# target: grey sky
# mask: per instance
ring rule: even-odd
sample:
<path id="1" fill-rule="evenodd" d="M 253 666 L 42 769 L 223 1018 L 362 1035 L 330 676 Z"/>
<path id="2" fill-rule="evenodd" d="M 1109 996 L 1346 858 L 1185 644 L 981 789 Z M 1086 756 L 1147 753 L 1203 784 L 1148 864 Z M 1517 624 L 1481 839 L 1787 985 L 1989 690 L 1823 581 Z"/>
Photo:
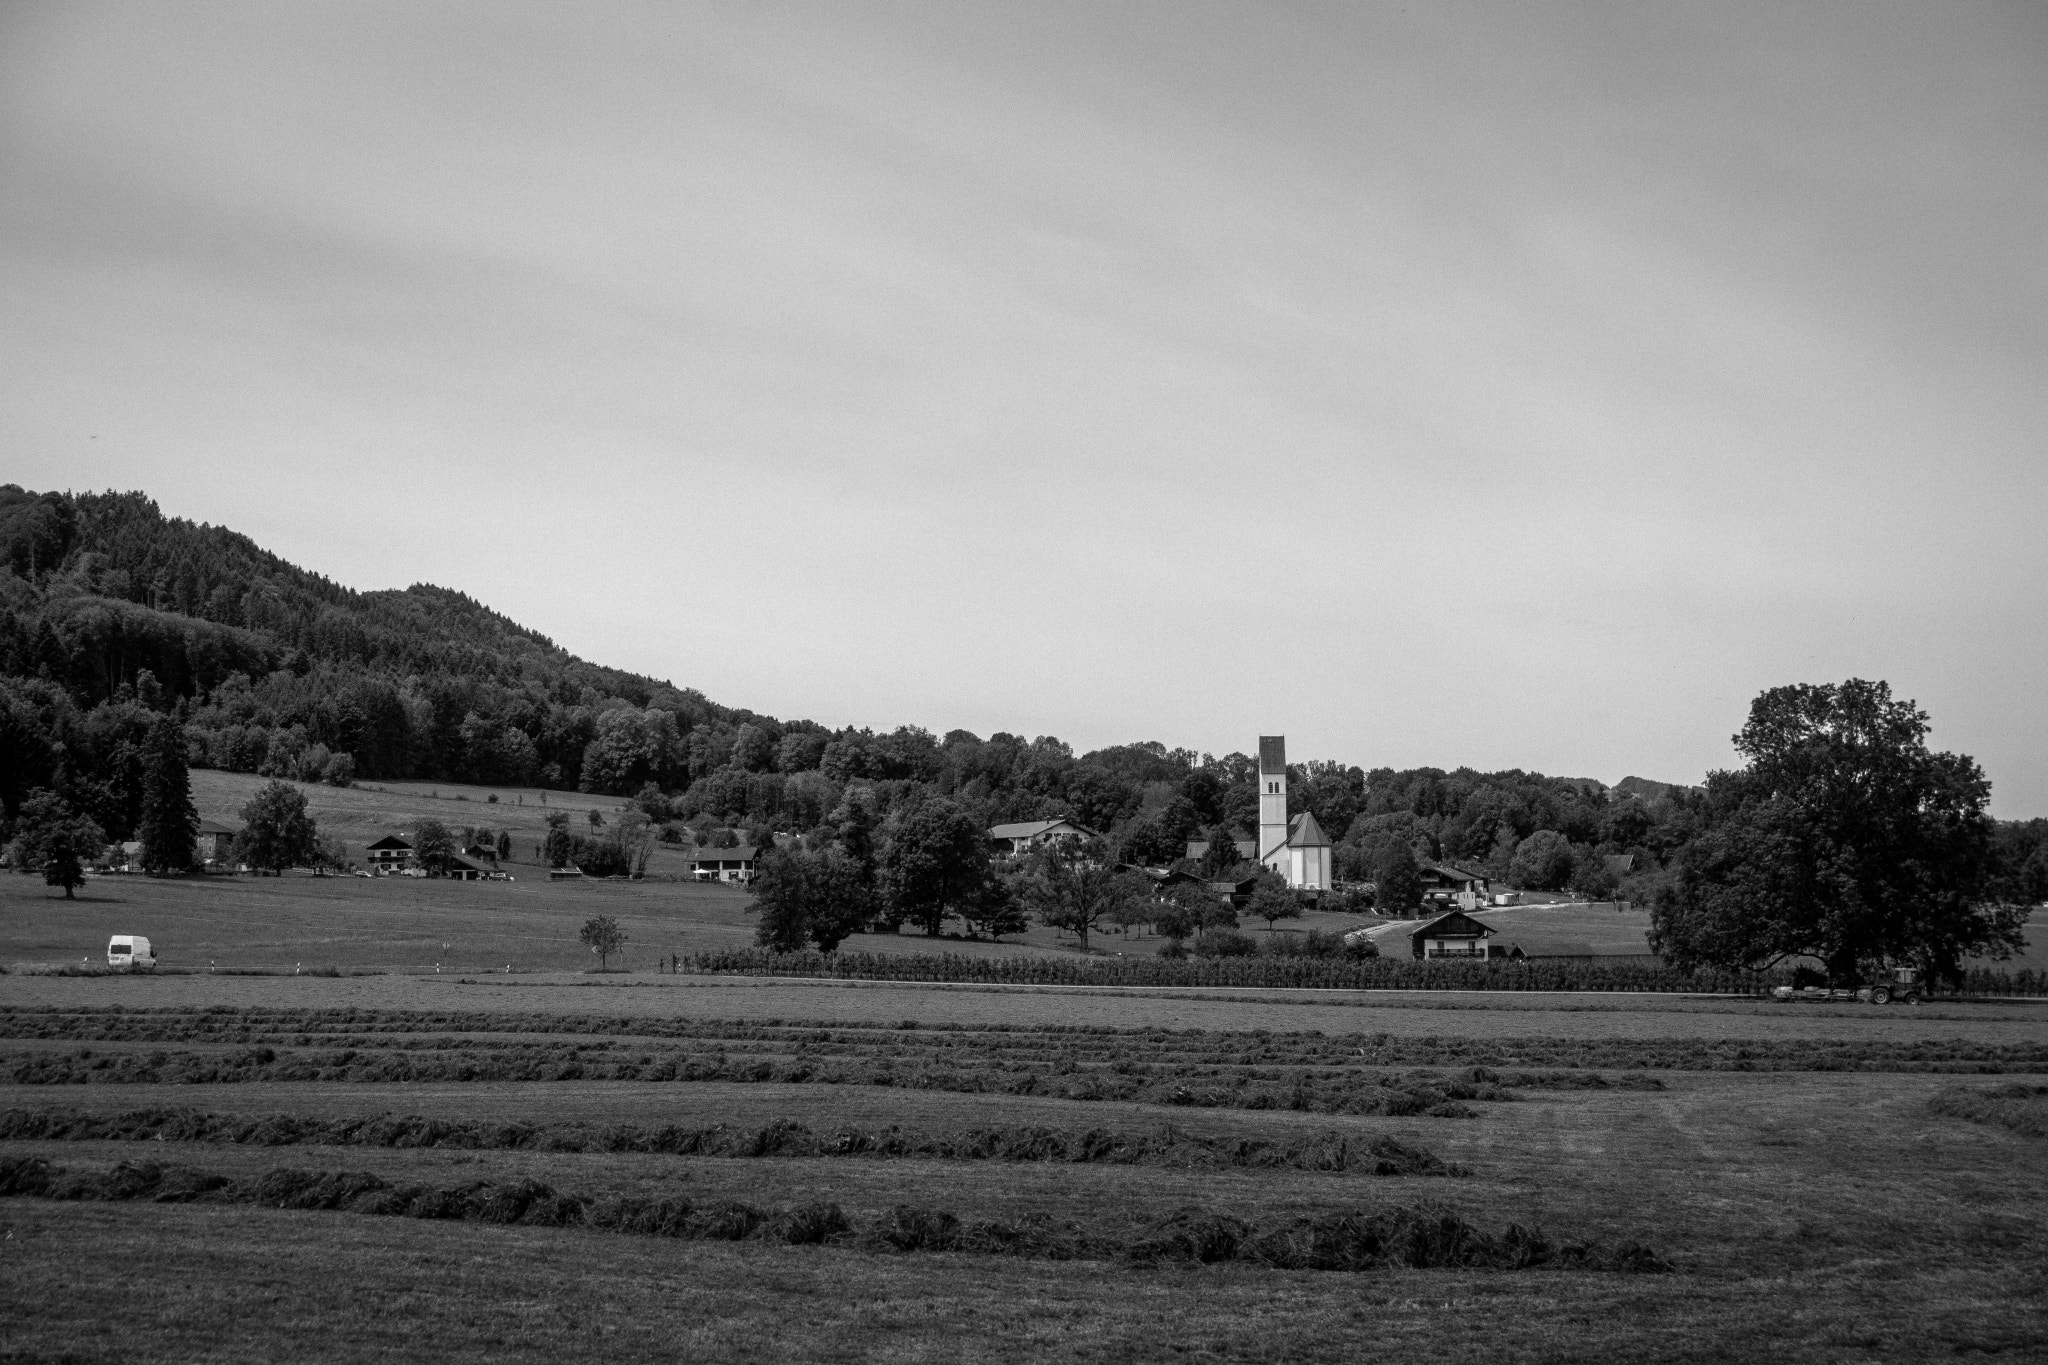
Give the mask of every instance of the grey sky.
<path id="1" fill-rule="evenodd" d="M 2040 533 L 2048 495 L 2048 6 L 1980 5 L 875 5 L 8 5 L 0 17 L 0 478 L 34 487 L 146 488 L 169 513 L 226 524 L 353 587 L 456 586 L 590 658 L 671 678 L 729 703 L 827 722 L 1055 733 L 1081 747 L 1142 737 L 1222 752 L 1285 731 L 1292 756 L 1691 780 L 1719 765 L 1754 693 L 1782 682 L 1881 676 L 1934 713 L 1936 743 L 1979 757 L 2005 816 L 2048 814 L 2048 592 Z"/>

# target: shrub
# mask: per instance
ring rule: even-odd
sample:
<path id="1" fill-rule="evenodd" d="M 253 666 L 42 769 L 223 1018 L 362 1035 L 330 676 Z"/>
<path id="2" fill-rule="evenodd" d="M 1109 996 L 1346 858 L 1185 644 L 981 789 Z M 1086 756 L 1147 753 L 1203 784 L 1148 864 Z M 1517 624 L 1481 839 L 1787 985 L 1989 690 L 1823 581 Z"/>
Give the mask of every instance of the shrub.
<path id="1" fill-rule="evenodd" d="M 1197 938 L 1193 951 L 1198 958 L 1230 958 L 1255 956 L 1258 952 L 1258 942 L 1238 929 L 1219 928 L 1205 931 Z"/>

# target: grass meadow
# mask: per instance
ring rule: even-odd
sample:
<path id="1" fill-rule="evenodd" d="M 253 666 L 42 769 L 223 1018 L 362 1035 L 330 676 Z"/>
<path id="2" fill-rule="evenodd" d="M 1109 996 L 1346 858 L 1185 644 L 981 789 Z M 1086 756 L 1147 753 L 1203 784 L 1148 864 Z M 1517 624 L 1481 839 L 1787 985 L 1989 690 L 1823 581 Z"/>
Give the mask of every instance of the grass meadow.
<path id="1" fill-rule="evenodd" d="M 39 1191 L 0 1199 L 0 1353 L 27 1360 L 1067 1360 L 1745 1360 L 1776 1353 L 1825 1362 L 2048 1353 L 2048 1151 L 2038 1134 L 2048 1098 L 2048 1009 L 1964 1001 L 1915 1011 L 1663 997 L 1007 990 L 625 976 L 0 977 L 0 1173 L 41 1172 Z M 1451 1240 L 1391 1242 L 1336 1269 L 1274 1253 L 1331 1227 L 1453 1228 Z M 1537 1230 L 1546 1257 L 1502 1258 L 1516 1228 Z"/>

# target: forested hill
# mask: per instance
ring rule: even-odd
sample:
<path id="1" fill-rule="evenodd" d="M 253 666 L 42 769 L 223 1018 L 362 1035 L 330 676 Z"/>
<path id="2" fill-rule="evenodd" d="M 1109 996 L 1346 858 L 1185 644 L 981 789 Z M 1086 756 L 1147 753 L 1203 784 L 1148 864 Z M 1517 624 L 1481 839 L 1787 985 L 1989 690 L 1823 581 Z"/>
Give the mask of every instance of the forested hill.
<path id="1" fill-rule="evenodd" d="M 1178 859 L 1193 838 L 1223 849 L 1250 835 L 1257 818 L 1256 762 L 1242 752 L 1216 757 L 1147 741 L 1077 755 L 1057 738 L 827 728 L 714 704 L 696 691 L 583 661 L 459 592 L 431 586 L 360 593 L 278 558 L 236 532 L 165 517 L 144 494 L 36 494 L 8 484 L 0 497 L 0 840 L 30 789 L 49 788 L 98 821 L 109 838 L 128 838 L 141 812 L 144 738 L 167 715 L 182 728 L 191 765 L 313 781 L 411 779 L 564 789 L 633 797 L 656 819 L 732 828 L 756 843 L 773 831 L 819 832 L 855 791 L 887 826 L 931 797 L 949 798 L 982 824 L 1064 816 L 1111 835 L 1122 857 L 1157 865 Z M 1335 841 L 1339 875 L 1364 879 L 1393 843 L 1423 858 L 1465 861 L 1526 886 L 1646 895 L 1696 833 L 1705 809 L 1701 791 L 1631 778 L 1622 788 L 1531 773 L 1378 769 L 1317 760 L 1290 765 L 1290 808 L 1311 813 Z"/>
<path id="2" fill-rule="evenodd" d="M 167 517 L 143 494 L 40 494 L 0 486 L 0 670 L 9 678 L 7 738 L 18 758 L 0 776 L 0 795 L 11 807 L 27 785 L 48 785 L 62 757 L 93 765 L 143 711 L 175 710 L 186 723 L 198 764 L 317 777 L 329 758 L 346 753 L 355 774 L 578 787 L 603 712 L 658 710 L 679 736 L 695 728 L 751 718 L 666 683 L 586 662 L 457 591 L 424 584 L 401 591 L 357 592 L 285 561 L 231 530 Z M 22 740 L 24 726 L 63 748 Z"/>

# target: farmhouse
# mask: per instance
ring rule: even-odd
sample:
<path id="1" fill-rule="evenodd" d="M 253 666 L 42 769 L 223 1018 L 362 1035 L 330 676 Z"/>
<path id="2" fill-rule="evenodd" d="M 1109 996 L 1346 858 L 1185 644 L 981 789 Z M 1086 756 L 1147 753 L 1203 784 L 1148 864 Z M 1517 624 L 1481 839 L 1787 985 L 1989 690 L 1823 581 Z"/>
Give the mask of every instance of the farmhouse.
<path id="1" fill-rule="evenodd" d="M 415 862 L 413 845 L 399 835 L 393 834 L 385 836 L 367 846 L 365 853 L 372 875 L 386 875 L 410 867 Z"/>
<path id="2" fill-rule="evenodd" d="M 195 838 L 195 856 L 200 865 L 208 865 L 229 860 L 232 854 L 232 846 L 238 830 L 222 822 L 210 819 L 202 819 L 199 823 L 198 832 Z"/>
<path id="3" fill-rule="evenodd" d="M 443 875 L 453 880 L 474 881 L 489 879 L 499 875 L 475 861 L 461 855 L 451 854 L 438 859 Z"/>
<path id="4" fill-rule="evenodd" d="M 1429 864 L 1419 870 L 1424 903 L 1447 907 L 1454 904 L 1465 910 L 1471 910 L 1487 903 L 1489 899 L 1489 879 L 1483 874 L 1449 864 Z"/>
<path id="5" fill-rule="evenodd" d="M 1400 945 L 1406 944 L 1411 957 L 1426 961 L 1484 959 L 1493 954 L 1486 940 L 1498 931 L 1461 911 L 1452 911 L 1420 923 L 1397 922 L 1369 927 L 1346 936 L 1347 940 L 1363 938 L 1377 946 L 1383 956 L 1400 956 Z"/>
<path id="6" fill-rule="evenodd" d="M 686 868 L 696 880 L 737 883 L 751 882 L 755 877 L 756 850 L 752 845 L 742 844 L 726 848 L 700 847 L 685 853 Z"/>
<path id="7" fill-rule="evenodd" d="M 1090 839 L 1099 837 L 1095 832 L 1070 820 L 1056 819 L 1002 824 L 988 830 L 992 848 L 997 852 L 1017 856 L 1025 855 L 1041 844 L 1050 840 Z"/>

